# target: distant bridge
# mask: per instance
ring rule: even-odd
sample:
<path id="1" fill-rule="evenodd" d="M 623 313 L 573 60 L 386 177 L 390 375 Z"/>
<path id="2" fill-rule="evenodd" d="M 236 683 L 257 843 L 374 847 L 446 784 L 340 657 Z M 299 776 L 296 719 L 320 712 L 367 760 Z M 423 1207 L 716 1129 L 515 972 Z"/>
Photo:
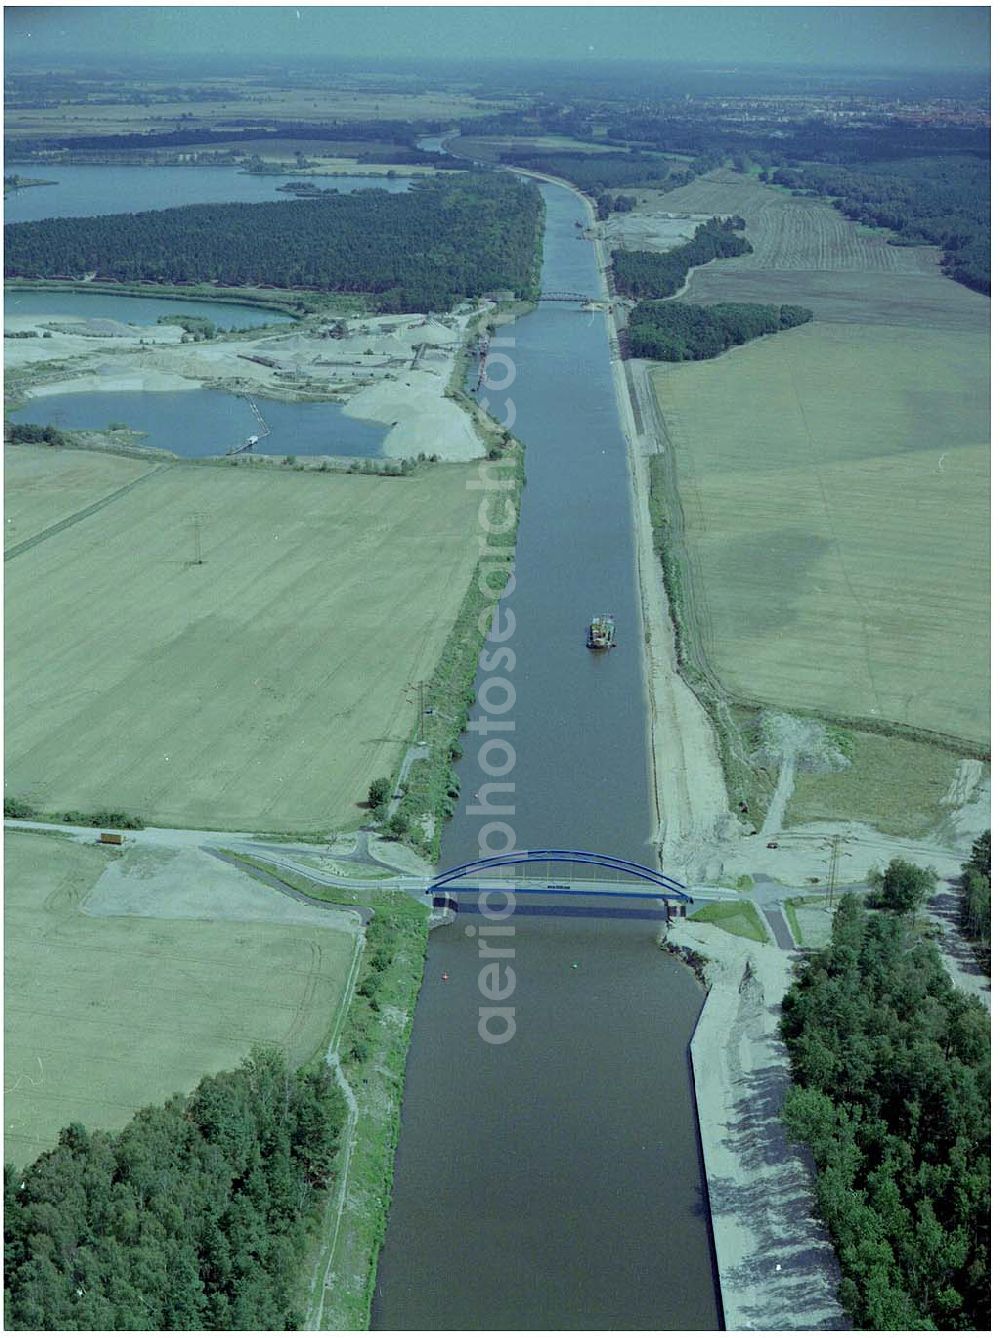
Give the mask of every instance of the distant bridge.
<path id="1" fill-rule="evenodd" d="M 560 302 L 589 303 L 600 304 L 600 299 L 584 293 L 563 291 L 547 291 L 541 293 L 538 300 L 542 302 Z"/>

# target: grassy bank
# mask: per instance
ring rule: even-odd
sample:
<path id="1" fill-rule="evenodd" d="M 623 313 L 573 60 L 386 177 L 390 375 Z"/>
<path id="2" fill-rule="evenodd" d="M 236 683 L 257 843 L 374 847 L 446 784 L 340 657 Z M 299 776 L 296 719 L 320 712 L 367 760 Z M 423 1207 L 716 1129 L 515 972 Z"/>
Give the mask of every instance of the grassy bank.
<path id="1" fill-rule="evenodd" d="M 752 902 L 742 901 L 734 903 L 719 903 L 704 907 L 689 918 L 693 921 L 711 924 L 732 934 L 763 944 L 770 941 L 761 921 L 758 911 Z"/>
<path id="2" fill-rule="evenodd" d="M 480 559 L 469 584 L 452 631 L 425 689 L 421 736 L 430 751 L 427 758 L 416 762 L 410 770 L 406 792 L 396 813 L 406 825 L 402 834 L 423 854 L 433 860 L 438 855 L 442 822 L 453 814 L 459 791 L 453 764 L 462 755 L 459 741 L 475 699 L 473 685 L 489 616 L 505 586 L 512 568 L 524 474 L 524 453 L 521 444 L 513 440 L 498 459 L 482 462 L 480 477 L 493 483 L 482 490 L 483 514 L 493 528 L 492 534 L 482 533 Z M 482 556 L 485 539 L 497 557 Z"/>
<path id="3" fill-rule="evenodd" d="M 350 874 L 351 879 L 364 878 L 371 880 L 371 886 L 361 890 L 338 887 L 319 882 L 302 873 L 257 857 L 225 850 L 224 854 L 234 863 L 252 873 L 260 873 L 319 902 L 356 909 L 360 906 L 370 907 L 380 912 L 408 912 L 414 907 L 421 909 L 411 896 L 398 890 L 379 886 L 380 880 L 391 880 L 395 875 L 388 870 L 374 869 Z"/>
<path id="4" fill-rule="evenodd" d="M 427 936 L 428 911 L 405 894 L 374 888 L 359 895 L 375 911 L 363 934 L 363 946 L 346 1012 L 335 1027 L 329 1054 L 339 1056 L 340 1069 L 357 1102 L 351 1148 L 341 1149 L 341 1172 L 347 1159 L 347 1185 L 335 1181 L 323 1219 L 315 1224 L 307 1269 L 302 1276 L 311 1326 L 326 1330 L 367 1330 L 378 1260 L 387 1225 L 407 1055 L 415 1006 L 422 979 Z M 351 905 L 352 894 L 318 884 L 306 876 L 271 867 L 265 862 L 238 856 L 237 864 L 273 876 L 319 900 Z"/>
<path id="5" fill-rule="evenodd" d="M 683 519 L 672 471 L 672 461 L 669 451 L 649 458 L 649 502 L 654 544 L 658 556 L 674 634 L 678 668 L 686 683 L 692 688 L 711 720 L 719 745 L 720 758 L 730 802 L 734 809 L 741 801 L 749 804 L 751 819 L 761 820 L 766 806 L 759 798 L 739 727 L 733 718 L 728 698 L 710 668 L 702 646 L 696 620 L 689 615 L 693 602 L 689 596 L 690 574 L 681 556 L 683 549 Z"/>

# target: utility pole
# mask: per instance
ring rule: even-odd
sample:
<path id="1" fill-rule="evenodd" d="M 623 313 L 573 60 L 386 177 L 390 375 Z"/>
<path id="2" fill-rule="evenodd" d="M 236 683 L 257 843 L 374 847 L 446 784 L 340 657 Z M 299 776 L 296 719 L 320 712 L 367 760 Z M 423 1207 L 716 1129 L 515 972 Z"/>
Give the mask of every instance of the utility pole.
<path id="1" fill-rule="evenodd" d="M 841 845 L 843 838 L 839 833 L 831 837 L 831 855 L 828 882 L 827 910 L 832 910 L 835 885 Z"/>
<path id="2" fill-rule="evenodd" d="M 420 745 L 423 741 L 427 682 L 421 681 L 407 684 L 408 690 L 416 690 L 418 714 L 416 734 L 416 742 Z"/>
<path id="3" fill-rule="evenodd" d="M 193 538 L 194 552 L 193 565 L 203 565 L 201 539 L 201 524 L 203 518 L 200 513 L 194 513 L 192 517 L 193 529 Z"/>

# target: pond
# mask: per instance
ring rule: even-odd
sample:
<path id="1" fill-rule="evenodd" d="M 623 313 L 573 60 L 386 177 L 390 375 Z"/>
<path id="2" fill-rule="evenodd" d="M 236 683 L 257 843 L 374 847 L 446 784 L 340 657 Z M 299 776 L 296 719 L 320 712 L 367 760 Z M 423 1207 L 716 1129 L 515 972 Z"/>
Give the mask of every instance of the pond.
<path id="1" fill-rule="evenodd" d="M 113 391 L 38 395 L 7 415 L 14 423 L 34 423 L 66 429 L 104 430 L 111 424 L 122 424 L 147 434 L 143 445 L 170 451 L 186 459 L 219 455 L 262 432 L 247 398 L 216 390 L 194 389 L 175 391 Z M 261 399 L 255 402 L 271 431 L 255 446 L 256 453 L 268 455 L 378 457 L 389 428 L 385 424 L 351 417 L 336 403 L 293 403 Z"/>

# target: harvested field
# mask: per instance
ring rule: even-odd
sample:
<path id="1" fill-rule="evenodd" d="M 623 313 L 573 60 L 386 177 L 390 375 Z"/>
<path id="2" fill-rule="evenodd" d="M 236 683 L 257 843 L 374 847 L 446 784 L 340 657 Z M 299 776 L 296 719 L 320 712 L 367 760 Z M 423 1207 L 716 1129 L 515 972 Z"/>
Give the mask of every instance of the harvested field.
<path id="1" fill-rule="evenodd" d="M 706 654 L 728 690 L 737 698 L 865 720 L 895 722 L 982 742 L 988 738 L 988 454 L 986 449 L 988 378 L 985 340 L 973 333 L 813 323 L 707 362 L 656 368 L 652 377 L 675 458 L 694 604 L 686 613 L 699 625 Z"/>
<path id="2" fill-rule="evenodd" d="M 719 170 L 667 194 L 643 193 L 637 212 L 606 223 L 613 244 L 667 250 L 678 244 L 682 218 L 690 218 L 692 224 L 712 215 L 739 215 L 747 221 L 746 236 L 754 247 L 753 254 L 715 261 L 692 272 L 683 300 L 706 304 L 725 301 L 802 304 L 812 308 L 817 320 L 865 324 L 883 324 L 985 332 L 989 325 L 989 299 L 941 276 L 935 247 L 891 247 L 885 236 L 851 222 L 821 198 L 797 197 L 782 188 L 761 185 L 757 179 Z"/>
<path id="3" fill-rule="evenodd" d="M 87 452 L 11 444 L 6 445 L 5 462 L 4 548 L 8 549 L 30 539 L 53 524 L 61 522 L 149 472 L 154 466 L 147 460 Z"/>
<path id="4" fill-rule="evenodd" d="M 714 261 L 692 273 L 683 300 L 705 304 L 717 302 L 756 302 L 801 304 L 813 310 L 816 321 L 866 325 L 977 332 L 984 344 L 989 328 L 990 300 L 940 275 L 916 275 L 835 271 L 781 271 L 750 268 L 752 255 L 732 260 Z"/>
<path id="5" fill-rule="evenodd" d="M 763 186 L 757 179 L 721 170 L 662 196 L 662 208 L 673 214 L 716 215 L 737 214 L 747 221 L 746 235 L 755 250 L 752 255 L 713 264 L 713 268 L 741 270 L 746 268 L 770 270 L 843 270 L 870 273 L 937 274 L 935 247 L 890 247 L 883 236 L 857 226 L 821 198 L 797 197 L 781 187 Z"/>
<path id="6" fill-rule="evenodd" d="M 83 906 L 92 888 L 111 867 L 127 869 L 130 858 L 56 837 L 8 831 L 6 841 L 5 976 L 5 1156 L 22 1167 L 55 1142 L 59 1130 L 72 1120 L 103 1128 L 121 1128 L 138 1108 L 194 1087 L 203 1074 L 236 1066 L 257 1041 L 285 1046 L 294 1062 L 303 1062 L 326 1040 L 342 994 L 353 953 L 353 935 L 341 929 L 269 924 L 90 916 Z"/>
<path id="7" fill-rule="evenodd" d="M 470 467 L 438 465 L 404 478 L 180 465 L 150 478 L 112 504 L 7 562 L 7 787 L 42 810 L 123 808 L 162 825 L 283 831 L 329 829 L 358 822 L 371 778 L 394 771 L 417 723 L 413 685 L 431 673 L 452 627 L 478 556 L 477 493 L 466 488 Z M 195 564 L 194 517 L 199 517 L 202 564 Z"/>

